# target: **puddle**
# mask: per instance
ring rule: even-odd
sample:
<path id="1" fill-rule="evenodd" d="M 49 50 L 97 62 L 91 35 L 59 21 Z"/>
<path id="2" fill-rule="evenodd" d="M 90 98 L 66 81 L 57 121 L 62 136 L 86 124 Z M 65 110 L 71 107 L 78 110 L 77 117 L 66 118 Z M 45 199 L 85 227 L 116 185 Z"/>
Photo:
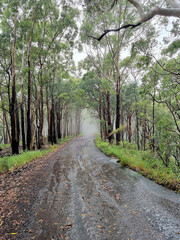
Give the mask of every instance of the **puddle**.
<path id="1" fill-rule="evenodd" d="M 117 161 L 120 161 L 117 159 L 111 158 L 113 159 L 108 160 L 113 163 L 118 164 Z"/>

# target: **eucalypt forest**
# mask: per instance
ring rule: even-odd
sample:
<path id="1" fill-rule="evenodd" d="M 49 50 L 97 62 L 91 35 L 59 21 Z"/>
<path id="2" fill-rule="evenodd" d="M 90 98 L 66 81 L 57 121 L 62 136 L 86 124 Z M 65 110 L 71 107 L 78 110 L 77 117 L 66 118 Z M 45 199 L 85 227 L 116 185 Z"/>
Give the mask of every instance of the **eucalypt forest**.
<path id="1" fill-rule="evenodd" d="M 167 178 L 170 173 L 178 180 L 180 163 L 180 38 L 180 0 L 169 1 L 103 0 L 68 1 L 46 0 L 2 0 L 0 4 L 0 94 L 0 136 L 2 157 L 4 157 L 4 149 L 10 147 L 12 155 L 28 150 L 43 149 L 48 143 L 55 144 L 68 136 L 78 136 L 81 132 L 81 124 L 84 120 L 84 110 L 97 120 L 101 140 L 97 140 L 101 146 L 105 142 L 110 142 L 105 146 L 115 146 L 125 154 L 130 150 L 132 158 L 141 158 L 149 163 L 147 167 L 165 169 Z M 113 151 L 112 155 L 116 155 Z"/>
<path id="2" fill-rule="evenodd" d="M 179 239 L 180 233 L 180 100 L 180 0 L 40 0 L 0 0 L 0 204 L 0 240 L 58 240 L 62 239 L 77 240 L 160 240 Z"/>

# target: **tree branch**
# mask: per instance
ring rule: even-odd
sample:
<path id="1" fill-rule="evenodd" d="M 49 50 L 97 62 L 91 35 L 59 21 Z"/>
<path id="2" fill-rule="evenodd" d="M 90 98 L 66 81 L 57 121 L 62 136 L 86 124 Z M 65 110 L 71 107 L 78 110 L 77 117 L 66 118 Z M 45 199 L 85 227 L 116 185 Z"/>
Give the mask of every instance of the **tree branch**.
<path id="1" fill-rule="evenodd" d="M 87 37 L 90 37 L 96 40 L 101 41 L 101 40 L 107 33 L 112 32 L 117 32 L 121 30 L 122 29 L 126 29 L 130 27 L 132 29 L 137 27 L 141 25 L 140 21 L 139 23 L 135 24 L 130 24 L 124 25 L 117 29 L 114 29 L 104 30 L 104 33 L 99 37 L 98 38 L 90 35 Z"/>
<path id="2" fill-rule="evenodd" d="M 138 11 L 140 16 L 143 16 L 143 10 L 141 6 L 138 1 L 134 0 L 128 0 L 128 2 L 130 2 Z"/>
<path id="3" fill-rule="evenodd" d="M 149 11 L 146 13 L 144 13 L 142 6 L 137 0 L 128 0 L 128 2 L 134 6 L 137 10 L 139 14 L 140 18 L 140 19 L 137 23 L 124 25 L 119 28 L 115 29 L 104 30 L 104 32 L 100 37 L 88 36 L 96 40 L 101 41 L 101 40 L 104 36 L 110 32 L 117 32 L 123 29 L 129 28 L 130 27 L 131 29 L 135 28 L 139 26 L 143 23 L 148 21 L 154 17 L 157 16 L 173 17 L 180 18 L 180 8 L 164 8 L 158 7 L 158 6 L 153 8 Z M 113 1 L 113 3 L 110 9 L 112 9 L 117 2 L 118 1 Z"/>

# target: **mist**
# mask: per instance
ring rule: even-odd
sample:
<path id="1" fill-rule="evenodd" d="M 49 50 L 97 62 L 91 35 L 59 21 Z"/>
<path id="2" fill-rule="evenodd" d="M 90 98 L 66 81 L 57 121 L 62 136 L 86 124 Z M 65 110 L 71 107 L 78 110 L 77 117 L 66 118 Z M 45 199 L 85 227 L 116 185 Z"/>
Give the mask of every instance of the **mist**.
<path id="1" fill-rule="evenodd" d="M 89 110 L 83 110 L 82 114 L 81 127 L 81 134 L 85 135 L 83 136 L 87 136 L 91 137 L 97 134 L 99 134 L 99 123 L 98 119 L 93 118 L 89 112 L 87 111 Z"/>

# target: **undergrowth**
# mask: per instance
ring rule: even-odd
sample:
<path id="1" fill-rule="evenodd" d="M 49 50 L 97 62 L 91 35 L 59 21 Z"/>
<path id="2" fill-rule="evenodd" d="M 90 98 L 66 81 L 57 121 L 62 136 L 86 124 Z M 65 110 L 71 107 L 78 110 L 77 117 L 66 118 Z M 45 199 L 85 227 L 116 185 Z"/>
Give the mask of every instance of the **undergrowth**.
<path id="1" fill-rule="evenodd" d="M 4 173 L 10 171 L 12 171 L 36 159 L 48 154 L 48 153 L 52 152 L 62 144 L 70 140 L 71 138 L 72 137 L 68 137 L 64 139 L 63 139 L 58 142 L 58 144 L 52 145 L 50 145 L 49 149 L 43 150 L 30 151 L 26 151 L 18 155 L 8 156 L 1 158 L 0 159 L 0 173 Z"/>
<path id="2" fill-rule="evenodd" d="M 3 150 L 6 148 L 9 148 L 10 146 L 10 144 L 0 144 L 0 149 Z"/>
<path id="3" fill-rule="evenodd" d="M 159 160 L 157 156 L 150 151 L 145 151 L 137 150 L 135 145 L 131 144 L 129 144 L 123 145 L 122 143 L 118 146 L 102 141 L 98 136 L 95 141 L 97 147 L 108 156 L 113 156 L 119 159 L 122 166 L 126 166 L 136 171 L 141 173 L 141 174 L 158 183 L 176 191 L 180 192 L 180 169 L 172 162 L 170 163 L 168 167 L 167 167 Z"/>

